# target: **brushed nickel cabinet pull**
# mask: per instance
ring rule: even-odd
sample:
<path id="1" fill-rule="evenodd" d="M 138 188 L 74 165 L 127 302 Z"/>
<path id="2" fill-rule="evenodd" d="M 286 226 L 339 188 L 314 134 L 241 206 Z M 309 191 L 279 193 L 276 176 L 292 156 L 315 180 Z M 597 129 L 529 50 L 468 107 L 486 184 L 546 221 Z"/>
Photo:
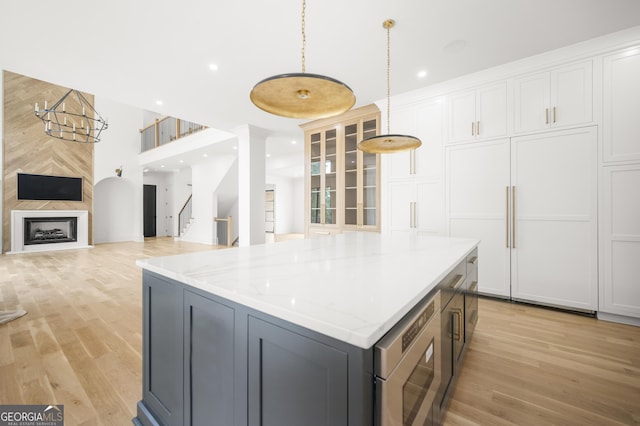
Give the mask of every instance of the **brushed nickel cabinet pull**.
<path id="1" fill-rule="evenodd" d="M 415 202 L 413 203 L 413 207 L 414 213 L 413 211 L 414 221 L 414 228 L 417 228 L 417 202 Z"/>
<path id="2" fill-rule="evenodd" d="M 470 264 L 471 264 L 475 265 L 477 262 L 478 257 L 476 256 L 472 257 L 468 262 Z"/>
<path id="3" fill-rule="evenodd" d="M 556 123 L 557 120 L 556 119 L 557 116 L 556 111 L 557 109 L 554 105 L 553 110 L 553 123 Z"/>
<path id="4" fill-rule="evenodd" d="M 549 124 L 549 110 L 547 107 L 545 110 L 546 124 Z"/>
<path id="5" fill-rule="evenodd" d="M 410 228 L 413 228 L 413 202 L 408 203 L 410 204 Z"/>
<path id="6" fill-rule="evenodd" d="M 476 133 L 479 137 L 480 133 L 480 123 L 481 122 L 477 121 L 476 128 Z"/>
<path id="7" fill-rule="evenodd" d="M 474 122 L 471 122 L 471 135 L 474 136 L 475 136 L 474 126 Z"/>
<path id="8" fill-rule="evenodd" d="M 515 201 L 516 195 L 516 185 L 512 186 L 512 236 L 511 234 L 512 240 L 512 248 L 516 248 L 516 199 Z"/>
<path id="9" fill-rule="evenodd" d="M 510 215 L 509 214 L 509 188 L 507 185 L 505 188 L 506 192 L 505 197 L 506 202 L 505 219 L 505 227 L 506 225 L 505 234 L 505 240 L 506 248 L 510 248 L 509 241 L 509 228 L 510 230 L 509 219 Z"/>
<path id="10" fill-rule="evenodd" d="M 450 290 L 451 289 L 455 289 L 461 284 L 464 279 L 464 275 L 460 274 L 457 274 L 449 285 Z"/>

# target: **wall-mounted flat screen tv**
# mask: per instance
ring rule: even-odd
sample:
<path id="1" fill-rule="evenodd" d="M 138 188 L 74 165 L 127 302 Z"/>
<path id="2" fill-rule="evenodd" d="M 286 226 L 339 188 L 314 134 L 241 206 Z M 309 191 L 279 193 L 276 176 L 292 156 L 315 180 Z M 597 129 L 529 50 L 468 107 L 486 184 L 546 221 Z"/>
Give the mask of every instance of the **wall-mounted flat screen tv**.
<path id="1" fill-rule="evenodd" d="M 36 200 L 59 201 L 83 201 L 83 179 L 79 177 L 53 176 L 17 173 L 17 196 L 18 200 Z"/>

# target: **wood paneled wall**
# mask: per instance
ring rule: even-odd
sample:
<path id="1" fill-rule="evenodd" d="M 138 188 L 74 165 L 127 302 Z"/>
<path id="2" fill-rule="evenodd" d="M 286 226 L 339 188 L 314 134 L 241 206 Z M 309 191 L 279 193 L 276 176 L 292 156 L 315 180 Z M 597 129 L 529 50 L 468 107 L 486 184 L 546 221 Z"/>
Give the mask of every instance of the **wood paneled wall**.
<path id="1" fill-rule="evenodd" d="M 93 190 L 94 148 L 93 144 L 65 141 L 49 137 L 44 131 L 42 122 L 33 114 L 36 101 L 42 109 L 45 99 L 51 106 L 70 89 L 10 72 L 3 71 L 3 150 L 2 179 L 3 193 L 2 224 L 2 252 L 11 251 L 11 210 L 87 210 L 89 214 L 89 243 L 93 244 L 92 222 L 93 216 Z M 83 177 L 83 202 L 43 201 L 27 201 L 17 200 L 17 173 L 24 173 L 63 176 Z M 93 96 L 84 94 L 88 101 L 93 104 Z"/>

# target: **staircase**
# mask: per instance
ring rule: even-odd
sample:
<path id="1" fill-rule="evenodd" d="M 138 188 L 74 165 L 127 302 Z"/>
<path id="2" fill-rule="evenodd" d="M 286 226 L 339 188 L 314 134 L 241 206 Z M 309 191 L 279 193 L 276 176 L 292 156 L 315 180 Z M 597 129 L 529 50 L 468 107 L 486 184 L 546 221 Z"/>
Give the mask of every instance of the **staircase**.
<path id="1" fill-rule="evenodd" d="M 193 198 L 191 193 L 179 213 L 178 220 L 178 226 L 179 236 L 181 236 L 188 230 L 191 225 L 193 221 L 192 212 L 192 202 Z"/>

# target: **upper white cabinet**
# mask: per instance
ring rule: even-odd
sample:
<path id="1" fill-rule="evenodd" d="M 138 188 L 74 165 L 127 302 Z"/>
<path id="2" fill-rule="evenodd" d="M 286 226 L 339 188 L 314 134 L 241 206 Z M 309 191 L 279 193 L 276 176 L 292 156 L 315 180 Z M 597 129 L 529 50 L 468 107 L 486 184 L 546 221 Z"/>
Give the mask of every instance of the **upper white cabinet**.
<path id="1" fill-rule="evenodd" d="M 607 162 L 622 161 L 640 161 L 640 46 L 615 53 L 604 58 L 603 83 L 603 105 L 604 109 L 603 122 L 603 133 L 604 145 L 603 161 Z"/>
<path id="2" fill-rule="evenodd" d="M 485 86 L 471 90 L 449 95 L 449 136 L 448 141 L 452 143 L 503 137 L 507 135 L 507 82 L 502 82 Z"/>
<path id="3" fill-rule="evenodd" d="M 578 125 L 593 122 L 593 69 L 592 60 L 565 66 L 550 71 L 533 74 L 514 79 L 514 133 L 518 134 L 566 126 Z"/>
<path id="4" fill-rule="evenodd" d="M 393 179 L 416 177 L 441 177 L 443 168 L 442 162 L 443 114 L 444 103 L 442 98 L 436 98 L 424 102 L 410 108 L 395 110 L 392 118 L 391 129 L 392 133 L 409 134 L 417 137 L 422 141 L 422 146 L 414 150 L 400 152 L 388 155 L 389 161 L 386 167 L 389 177 Z"/>

